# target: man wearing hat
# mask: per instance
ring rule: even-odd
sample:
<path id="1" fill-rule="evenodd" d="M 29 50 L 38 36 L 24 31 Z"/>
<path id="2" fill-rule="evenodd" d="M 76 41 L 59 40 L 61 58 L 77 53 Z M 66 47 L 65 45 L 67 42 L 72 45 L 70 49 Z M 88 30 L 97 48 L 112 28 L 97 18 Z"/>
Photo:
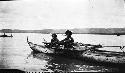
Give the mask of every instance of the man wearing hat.
<path id="1" fill-rule="evenodd" d="M 59 42 L 64 45 L 64 48 L 72 48 L 73 47 L 74 39 L 71 37 L 72 33 L 72 32 L 68 30 L 64 33 L 66 34 L 66 38 Z"/>

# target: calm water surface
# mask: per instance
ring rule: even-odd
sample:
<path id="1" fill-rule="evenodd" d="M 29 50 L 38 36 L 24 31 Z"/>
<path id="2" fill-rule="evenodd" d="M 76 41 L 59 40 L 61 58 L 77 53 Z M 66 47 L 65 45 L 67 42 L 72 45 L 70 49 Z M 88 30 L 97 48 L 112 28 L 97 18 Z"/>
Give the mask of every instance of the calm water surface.
<path id="1" fill-rule="evenodd" d="M 27 35 L 29 38 L 29 40 L 37 44 L 42 44 L 43 38 L 47 40 L 48 41 L 50 41 L 51 37 L 51 35 L 49 34 L 45 34 L 25 33 L 14 33 L 12 38 L 9 37 L 3 38 L 1 36 L 0 41 L 0 68 L 3 69 L 18 69 L 26 71 L 47 71 L 51 72 L 56 71 L 61 71 L 66 72 L 64 71 L 73 72 L 115 72 L 123 70 L 124 69 L 119 69 L 119 67 L 112 67 L 100 66 L 96 64 L 90 63 L 75 59 L 70 59 L 62 57 L 56 56 L 51 56 L 41 53 L 33 54 L 32 50 L 31 50 L 26 41 Z M 73 34 L 73 36 L 76 42 L 88 43 L 93 44 L 111 45 L 118 45 L 122 46 L 125 45 L 125 39 L 124 41 L 125 36 L 121 35 L 123 36 L 104 35 L 99 35 L 81 34 Z M 107 50 L 122 51 L 119 48 L 102 48 Z M 64 38 L 65 38 L 65 36 L 61 34 L 58 34 L 59 41 L 60 40 Z"/>

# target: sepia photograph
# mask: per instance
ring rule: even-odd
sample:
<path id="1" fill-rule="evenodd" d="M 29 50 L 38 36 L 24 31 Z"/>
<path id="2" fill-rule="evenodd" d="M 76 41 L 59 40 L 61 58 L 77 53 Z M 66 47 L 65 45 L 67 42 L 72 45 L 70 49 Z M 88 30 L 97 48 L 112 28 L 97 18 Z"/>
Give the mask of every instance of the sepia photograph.
<path id="1" fill-rule="evenodd" d="M 32 73 L 41 72 L 55 72 L 59 73 L 68 72 L 125 72 L 125 0 L 1 0 L 0 3 L 0 72 L 12 72 L 27 73 L 34 72 Z"/>

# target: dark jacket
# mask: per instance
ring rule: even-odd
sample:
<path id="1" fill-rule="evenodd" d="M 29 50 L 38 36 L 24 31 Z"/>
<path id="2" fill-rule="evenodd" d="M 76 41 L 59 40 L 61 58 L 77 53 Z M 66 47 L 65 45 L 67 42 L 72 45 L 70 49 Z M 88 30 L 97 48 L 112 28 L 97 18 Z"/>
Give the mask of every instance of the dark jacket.
<path id="1" fill-rule="evenodd" d="M 72 48 L 73 47 L 74 39 L 72 37 L 68 37 L 59 42 L 63 45 L 64 45 L 65 48 Z"/>
<path id="2" fill-rule="evenodd" d="M 53 48 L 57 48 L 59 46 L 58 42 L 59 44 L 59 40 L 56 38 L 52 38 L 51 41 L 51 47 Z"/>

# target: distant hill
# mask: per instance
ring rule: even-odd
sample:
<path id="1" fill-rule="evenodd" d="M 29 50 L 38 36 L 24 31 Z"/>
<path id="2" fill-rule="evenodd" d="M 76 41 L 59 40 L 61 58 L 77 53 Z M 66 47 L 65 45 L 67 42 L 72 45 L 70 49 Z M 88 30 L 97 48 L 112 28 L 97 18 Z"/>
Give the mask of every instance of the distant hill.
<path id="1" fill-rule="evenodd" d="M 13 29 L 15 30 L 7 29 L 4 29 L 0 30 L 1 33 L 43 33 L 48 34 L 52 32 L 53 30 L 52 29 L 48 29 L 38 30 L 23 30 Z"/>
<path id="2" fill-rule="evenodd" d="M 122 35 L 125 34 L 125 28 L 85 28 L 81 29 L 80 27 L 80 29 L 76 28 L 74 29 L 69 29 L 70 30 L 75 34 L 101 34 L 105 35 L 103 34 L 110 35 L 114 35 L 112 34 L 117 35 L 117 34 L 120 35 L 118 34 Z M 49 29 L 37 30 L 23 30 L 13 29 L 15 30 L 7 29 L 4 29 L 0 30 L 1 33 L 41 33 L 45 34 L 54 33 L 62 34 L 66 32 L 65 31 L 68 29 Z"/>
<path id="3" fill-rule="evenodd" d="M 79 29 L 75 28 L 77 29 L 69 29 L 75 34 L 97 34 L 110 35 L 125 35 L 125 28 L 87 28 Z M 67 30 L 65 29 L 60 29 L 58 30 L 53 30 L 54 32 L 59 33 L 63 33 Z"/>

